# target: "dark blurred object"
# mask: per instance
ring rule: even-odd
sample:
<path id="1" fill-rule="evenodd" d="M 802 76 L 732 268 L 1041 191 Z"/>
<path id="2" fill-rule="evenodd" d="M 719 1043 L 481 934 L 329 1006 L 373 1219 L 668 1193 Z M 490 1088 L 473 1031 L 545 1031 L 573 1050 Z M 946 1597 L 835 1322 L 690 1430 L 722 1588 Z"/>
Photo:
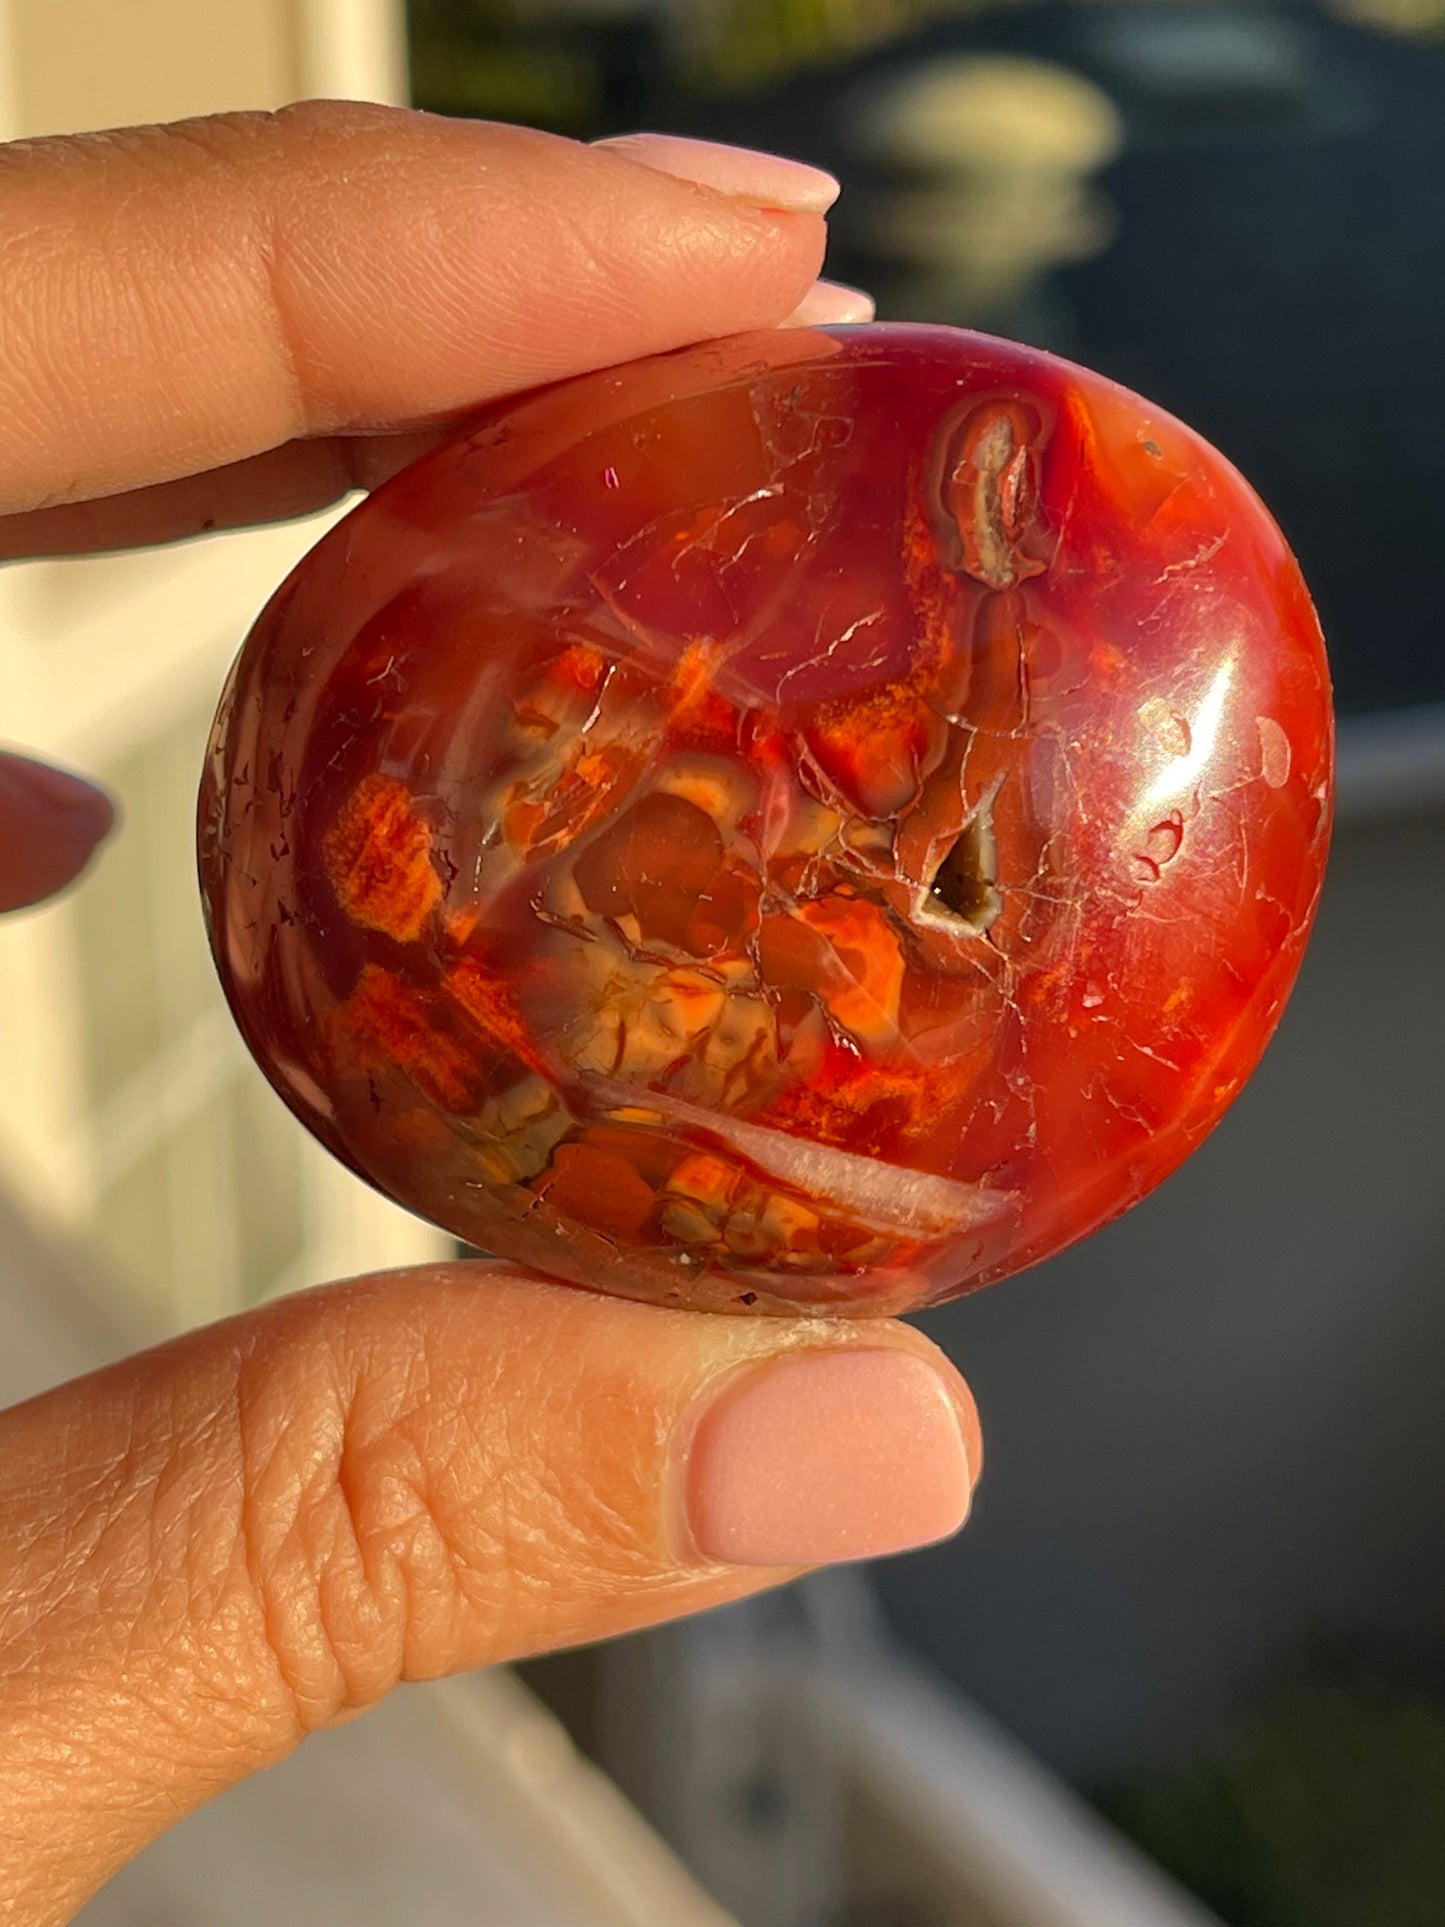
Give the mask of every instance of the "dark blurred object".
<path id="1" fill-rule="evenodd" d="M 415 94 L 425 107 L 532 122 L 585 138 L 647 125 L 790 152 L 837 171 L 848 189 L 834 215 L 830 273 L 874 290 L 883 317 L 952 322 L 1031 341 L 1103 370 L 1186 419 L 1235 459 L 1275 512 L 1313 584 L 1346 714 L 1445 698 L 1440 612 L 1445 587 L 1445 39 L 1413 40 L 1303 4 L 1201 4 L 1201 0 L 1061 0 L 939 13 L 927 0 L 868 5 L 742 0 L 705 10 L 654 0 L 410 0 Z M 1354 9 L 1429 24 L 1438 0 L 1354 0 Z"/>
<path id="2" fill-rule="evenodd" d="M 828 1921 L 827 1927 L 950 1927 L 947 1918 L 940 1909 L 922 1906 L 910 1899 L 889 1899 L 848 1903 Z"/>
<path id="3" fill-rule="evenodd" d="M 1111 6 L 1046 2 L 932 25 L 863 60 L 806 73 L 708 119 L 706 132 L 798 153 L 841 174 L 848 188 L 834 218 L 832 273 L 874 289 L 884 316 L 955 322 L 1026 338 L 1099 368 L 1184 417 L 1236 460 L 1274 509 L 1313 584 L 1332 649 L 1342 710 L 1359 711 L 1445 697 L 1440 615 L 1445 582 L 1445 47 L 1404 41 L 1301 5 L 1203 5 L 1165 0 Z M 1052 87 L 1052 132 L 1079 107 L 1085 85 L 1119 118 L 1119 154 L 1110 162 L 1108 129 L 1078 128 L 1076 152 L 1034 176 L 1035 198 L 1014 220 L 1034 227 L 1038 272 L 1005 301 L 960 298 L 944 308 L 939 291 L 970 286 L 949 253 L 967 244 L 966 223 L 950 223 L 938 197 L 978 192 L 960 179 L 960 150 L 977 144 L 978 85 L 964 86 L 964 60 L 1017 63 L 1013 117 L 1000 116 L 999 163 L 1017 169 L 1018 141 L 1048 132 L 1027 97 Z M 940 122 L 932 156 L 879 136 L 879 115 L 905 127 L 912 111 Z M 932 276 L 921 274 L 914 233 L 929 195 L 938 250 Z M 950 63 L 961 77 L 951 148 L 935 90 Z M 1073 227 L 1059 225 L 1059 173 L 1073 177 Z"/>
<path id="4" fill-rule="evenodd" d="M 1300 1686 L 1273 1704 L 1206 1759 L 1183 1773 L 1116 1788 L 1101 1801 L 1112 1820 L 1236 1927 L 1433 1927 L 1445 1921 L 1445 1712 L 1440 1701 L 1376 1675 L 1343 1673 Z"/>
<path id="5" fill-rule="evenodd" d="M 585 139 L 650 125 L 665 117 L 664 101 L 673 101 L 663 9 L 633 0 L 589 0 L 581 5 L 520 0 L 406 0 L 412 89 L 416 104 L 436 112 L 522 123 Z"/>
<path id="6" fill-rule="evenodd" d="M 1220 1921 L 946 1683 L 917 1664 L 882 1628 L 861 1568 L 834 1567 L 784 1590 L 583 1652 L 530 1662 L 525 1674 L 740 1924 L 756 1927 L 1220 1927 Z"/>

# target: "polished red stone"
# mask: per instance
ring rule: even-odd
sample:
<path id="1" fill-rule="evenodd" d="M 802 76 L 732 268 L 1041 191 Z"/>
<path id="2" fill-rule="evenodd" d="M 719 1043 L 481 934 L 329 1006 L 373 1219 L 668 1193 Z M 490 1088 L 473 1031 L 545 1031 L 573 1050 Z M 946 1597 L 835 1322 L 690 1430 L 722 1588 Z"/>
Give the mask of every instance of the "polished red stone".
<path id="1" fill-rule="evenodd" d="M 755 335 L 601 373 L 506 404 L 368 499 L 305 559 L 259 620 L 234 670 L 216 723 L 201 802 L 201 867 L 215 953 L 237 1021 L 276 1088 L 325 1145 L 373 1184 L 464 1239 L 567 1280 L 694 1307 L 892 1311 L 940 1299 L 1042 1259 L 1137 1201 L 1200 1142 L 1254 1068 L 1296 973 L 1320 887 L 1331 809 L 1331 721 L 1320 633 L 1297 567 L 1260 502 L 1222 458 L 1171 418 L 1098 377 L 1016 346 L 939 328 L 874 327 Z"/>

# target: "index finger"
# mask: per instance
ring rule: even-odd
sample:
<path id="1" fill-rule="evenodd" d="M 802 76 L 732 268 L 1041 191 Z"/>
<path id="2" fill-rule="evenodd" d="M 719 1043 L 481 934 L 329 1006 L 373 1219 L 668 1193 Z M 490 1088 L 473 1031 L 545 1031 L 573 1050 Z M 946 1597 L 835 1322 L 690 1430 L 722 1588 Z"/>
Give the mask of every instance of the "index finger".
<path id="1" fill-rule="evenodd" d="M 820 266 L 824 233 L 816 192 L 794 211 L 707 189 L 618 152 L 534 132 L 368 105 L 308 102 L 273 114 L 243 114 L 115 133 L 17 143 L 0 151 L 0 515 L 116 493 L 243 460 L 292 439 L 437 421 L 500 394 L 714 335 L 775 324 L 796 308 Z"/>

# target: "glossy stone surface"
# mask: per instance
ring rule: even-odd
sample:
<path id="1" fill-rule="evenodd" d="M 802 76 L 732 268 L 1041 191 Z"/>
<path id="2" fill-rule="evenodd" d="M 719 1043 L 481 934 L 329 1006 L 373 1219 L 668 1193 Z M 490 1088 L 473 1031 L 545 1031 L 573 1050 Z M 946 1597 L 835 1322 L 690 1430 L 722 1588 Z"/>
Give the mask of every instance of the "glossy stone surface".
<path id="1" fill-rule="evenodd" d="M 1276 527 L 1238 474 L 1185 427 L 1098 377 L 1019 347 L 939 328 L 871 327 L 750 336 L 595 375 L 506 404 L 363 503 L 305 559 L 256 624 L 221 702 L 200 803 L 201 870 L 215 953 L 240 1028 L 280 1094 L 331 1151 L 381 1189 L 470 1242 L 565 1279 L 642 1297 L 718 1309 L 893 1311 L 947 1297 L 1037 1261 L 1124 1210 L 1173 1169 L 1209 1130 L 1255 1066 L 1295 975 L 1320 887 L 1331 808 L 1331 725 L 1324 654 L 1308 595 Z"/>

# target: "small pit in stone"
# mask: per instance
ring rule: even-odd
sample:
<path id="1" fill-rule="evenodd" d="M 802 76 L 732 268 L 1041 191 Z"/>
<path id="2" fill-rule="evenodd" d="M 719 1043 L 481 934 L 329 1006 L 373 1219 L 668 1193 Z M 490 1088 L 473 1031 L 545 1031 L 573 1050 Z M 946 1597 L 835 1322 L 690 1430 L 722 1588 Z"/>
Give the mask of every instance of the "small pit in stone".
<path id="1" fill-rule="evenodd" d="M 929 891 L 932 903 L 979 935 L 987 931 L 1003 909 L 1003 896 L 998 884 L 997 850 L 992 821 L 992 795 L 981 801 L 936 872 Z"/>

